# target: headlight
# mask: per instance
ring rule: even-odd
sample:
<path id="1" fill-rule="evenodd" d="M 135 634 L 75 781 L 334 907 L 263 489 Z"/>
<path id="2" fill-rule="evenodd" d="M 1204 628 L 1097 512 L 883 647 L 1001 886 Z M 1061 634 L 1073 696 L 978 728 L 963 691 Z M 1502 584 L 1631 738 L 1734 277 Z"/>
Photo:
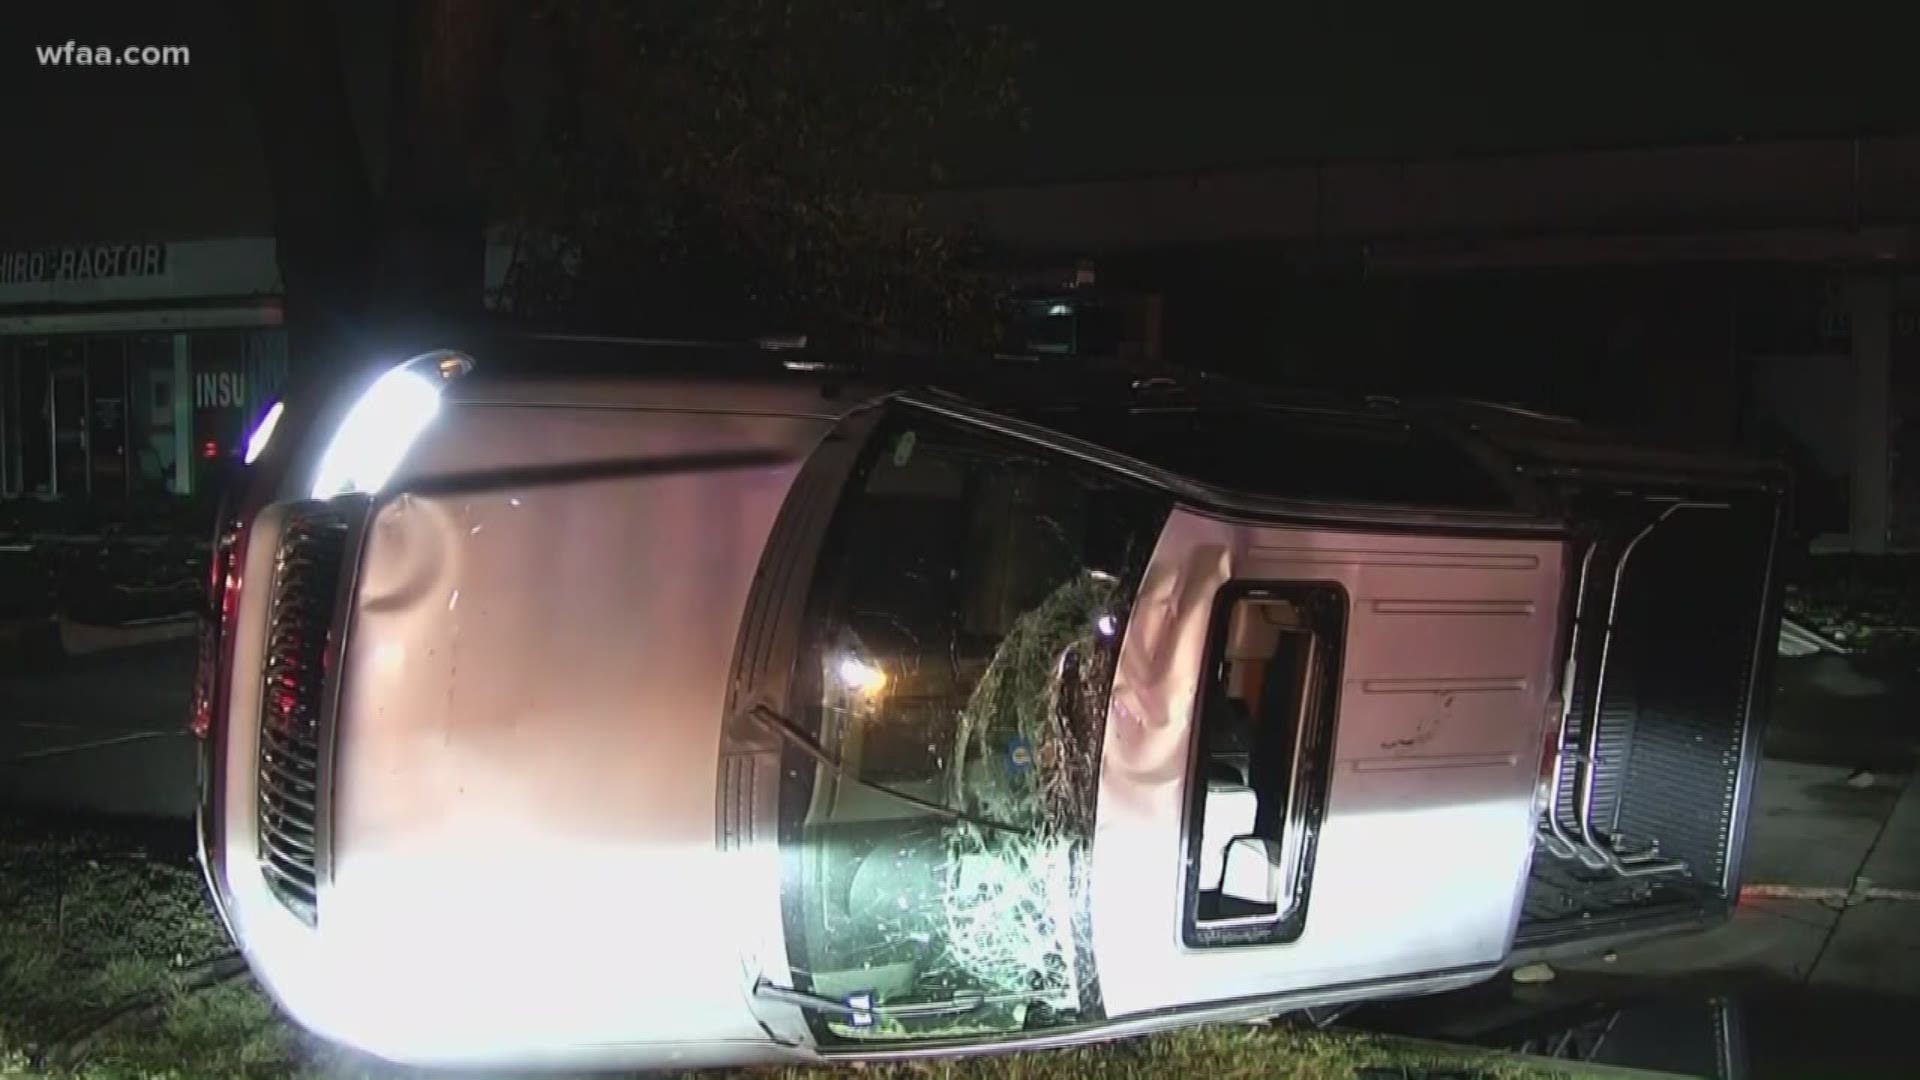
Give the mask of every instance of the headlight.
<path id="1" fill-rule="evenodd" d="M 244 463 L 250 465 L 263 453 L 269 443 L 283 412 L 283 402 L 277 401 L 272 404 L 248 438 L 245 449 Z"/>
<path id="2" fill-rule="evenodd" d="M 346 493 L 374 494 L 388 481 L 410 448 L 438 413 L 444 383 L 471 370 L 472 360 L 460 354 L 445 351 L 424 354 L 387 371 L 361 394 L 338 425 L 319 462 L 311 497 L 324 500 Z"/>

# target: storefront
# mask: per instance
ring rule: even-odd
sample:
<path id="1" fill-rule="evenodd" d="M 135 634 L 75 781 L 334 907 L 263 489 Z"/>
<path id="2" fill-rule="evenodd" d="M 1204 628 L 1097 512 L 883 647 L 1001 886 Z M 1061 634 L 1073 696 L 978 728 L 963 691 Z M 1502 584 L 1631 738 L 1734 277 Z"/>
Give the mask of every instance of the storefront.
<path id="1" fill-rule="evenodd" d="M 95 246 L 0 253 L 0 498 L 140 500 L 204 492 L 286 378 L 287 360 L 272 240 L 245 239 Z"/>

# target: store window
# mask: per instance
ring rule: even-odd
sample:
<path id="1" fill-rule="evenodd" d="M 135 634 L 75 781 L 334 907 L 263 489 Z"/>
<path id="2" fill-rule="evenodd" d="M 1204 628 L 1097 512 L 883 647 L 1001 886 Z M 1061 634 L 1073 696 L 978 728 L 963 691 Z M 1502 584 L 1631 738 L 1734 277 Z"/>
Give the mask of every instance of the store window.
<path id="1" fill-rule="evenodd" d="M 131 478 L 128 459 L 129 437 L 126 405 L 128 340 L 123 337 L 107 337 L 87 342 L 84 372 L 85 408 L 81 423 L 87 471 L 86 489 L 102 498 L 123 497 L 131 493 Z"/>
<path id="2" fill-rule="evenodd" d="M 286 373 L 284 334 L 276 329 L 172 334 L 55 335 L 0 340 L 0 494 L 11 497 L 120 500 L 186 495 L 208 490 L 242 448 L 245 433 L 276 395 Z"/>
<path id="3" fill-rule="evenodd" d="M 128 437 L 129 487 L 135 498 L 180 493 L 178 466 L 182 440 L 176 437 L 180 421 L 175 409 L 175 367 L 173 339 L 168 335 L 144 335 L 127 341 L 127 385 L 125 406 Z"/>

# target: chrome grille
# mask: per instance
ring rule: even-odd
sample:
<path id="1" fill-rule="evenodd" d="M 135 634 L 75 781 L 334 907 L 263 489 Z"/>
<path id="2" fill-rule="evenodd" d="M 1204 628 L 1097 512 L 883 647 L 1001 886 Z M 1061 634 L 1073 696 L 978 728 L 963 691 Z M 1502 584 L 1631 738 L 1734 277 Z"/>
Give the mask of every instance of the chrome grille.
<path id="1" fill-rule="evenodd" d="M 296 511 L 289 519 L 276 554 L 264 670 L 258 776 L 258 828 L 262 872 L 271 891 L 295 914 L 311 924 L 317 918 L 319 783 L 324 697 L 329 666 L 328 650 L 348 532 L 347 519 L 327 507 Z"/>

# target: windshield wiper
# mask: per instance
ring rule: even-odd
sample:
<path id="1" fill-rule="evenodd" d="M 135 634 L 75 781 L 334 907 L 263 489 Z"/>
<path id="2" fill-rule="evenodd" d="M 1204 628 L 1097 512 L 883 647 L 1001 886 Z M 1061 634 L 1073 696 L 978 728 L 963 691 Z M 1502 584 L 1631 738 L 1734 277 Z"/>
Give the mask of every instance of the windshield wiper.
<path id="1" fill-rule="evenodd" d="M 907 1019 L 963 1015 L 990 1005 L 1015 1004 L 1039 999 L 1047 995 L 1043 992 L 989 994 L 966 992 L 945 1001 L 890 1005 L 874 1004 L 867 993 L 851 995 L 846 1001 L 778 985 L 763 978 L 754 985 L 754 996 L 789 1004 L 806 1010 L 832 1013 L 845 1017 L 855 1026 L 867 1026 L 877 1019 Z"/>
<path id="2" fill-rule="evenodd" d="M 849 771 L 837 760 L 825 751 L 812 736 L 789 718 L 764 705 L 756 705 L 747 711 L 746 715 L 784 739 L 840 778 L 940 817 L 971 824 L 987 829 L 1017 835 L 1028 835 L 1030 830 L 988 819 L 869 780 Z"/>

